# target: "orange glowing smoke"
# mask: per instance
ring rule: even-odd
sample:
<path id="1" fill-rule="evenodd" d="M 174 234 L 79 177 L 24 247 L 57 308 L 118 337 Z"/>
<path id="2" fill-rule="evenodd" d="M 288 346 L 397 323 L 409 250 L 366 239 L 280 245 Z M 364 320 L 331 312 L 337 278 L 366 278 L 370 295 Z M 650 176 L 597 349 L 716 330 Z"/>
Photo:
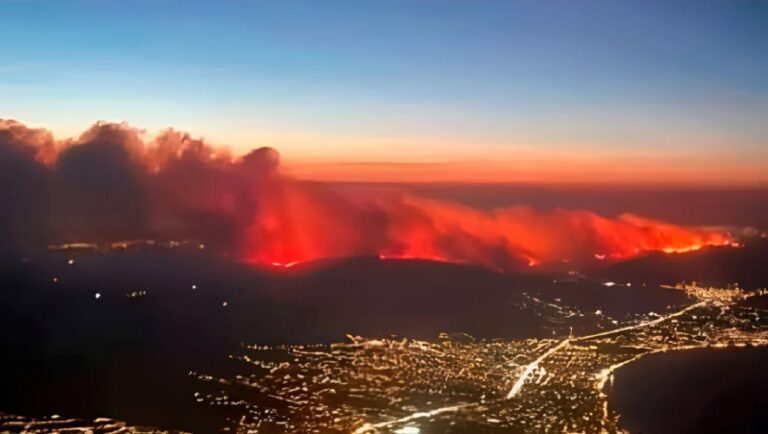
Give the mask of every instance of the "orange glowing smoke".
<path id="1" fill-rule="evenodd" d="M 459 205 L 421 198 L 406 194 L 324 198 L 335 206 L 315 202 L 317 198 L 304 192 L 295 192 L 296 197 L 281 197 L 277 207 L 282 218 L 274 218 L 276 212 L 268 212 L 270 218 L 254 221 L 244 252 L 245 259 L 263 263 L 292 264 L 328 257 L 375 254 L 384 259 L 419 259 L 483 265 L 494 269 L 511 270 L 533 267 L 557 268 L 587 265 L 597 260 L 614 261 L 630 259 L 651 251 L 686 252 L 709 246 L 729 245 L 733 240 L 727 233 L 679 226 L 627 214 L 611 220 L 588 211 L 558 209 L 548 212 L 538 212 L 529 207 L 520 206 L 485 212 Z"/>
<path id="2" fill-rule="evenodd" d="M 51 242 L 96 241 L 150 237 L 169 238 L 193 238 L 245 261 L 289 268 L 299 263 L 324 258 L 374 254 L 382 258 L 413 258 L 475 264 L 505 270 L 583 266 L 603 261 L 625 260 L 651 251 L 684 252 L 707 246 L 732 244 L 730 235 L 721 231 L 684 227 L 627 214 L 611 219 L 583 210 L 556 209 L 542 213 L 524 205 L 485 212 L 461 205 L 422 198 L 407 193 L 333 189 L 323 184 L 303 182 L 280 173 L 278 152 L 270 148 L 258 148 L 239 158 L 188 135 L 169 129 L 146 141 L 143 132 L 125 124 L 97 123 L 77 139 L 57 141 L 44 129 L 31 129 L 16 121 L 0 121 L 0 160 L 13 180 L 26 180 L 8 191 L 6 211 L 43 209 L 50 219 L 35 219 L 33 212 L 6 220 L 17 225 L 7 230 L 8 234 L 40 234 Z M 20 196 L 36 205 L 18 206 Z M 28 226 L 37 220 L 40 227 Z"/>

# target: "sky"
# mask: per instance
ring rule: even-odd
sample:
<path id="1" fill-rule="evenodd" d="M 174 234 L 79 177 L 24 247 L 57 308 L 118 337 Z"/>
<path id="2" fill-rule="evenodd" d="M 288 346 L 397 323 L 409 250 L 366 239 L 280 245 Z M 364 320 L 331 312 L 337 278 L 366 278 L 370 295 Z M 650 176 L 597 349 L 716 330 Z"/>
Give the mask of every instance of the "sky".
<path id="1" fill-rule="evenodd" d="M 596 183 L 667 183 L 768 186 L 768 2 L 690 2 L 358 1 L 204 2 L 178 1 L 0 1 L 0 116 L 53 130 L 58 137 L 76 136 L 96 120 L 123 121 L 152 133 L 171 126 L 242 153 L 262 145 L 279 149 L 286 169 L 299 177 L 324 180 Z"/>

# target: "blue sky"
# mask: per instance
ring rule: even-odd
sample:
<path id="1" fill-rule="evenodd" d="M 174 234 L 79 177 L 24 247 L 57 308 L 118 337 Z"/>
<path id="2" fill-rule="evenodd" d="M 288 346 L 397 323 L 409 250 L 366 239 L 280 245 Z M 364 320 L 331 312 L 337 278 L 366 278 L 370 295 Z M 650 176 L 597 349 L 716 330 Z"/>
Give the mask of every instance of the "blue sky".
<path id="1" fill-rule="evenodd" d="M 327 161 L 438 161 L 512 159 L 565 161 L 590 155 L 621 159 L 641 158 L 667 165 L 707 158 L 706 166 L 721 160 L 746 171 L 768 162 L 768 4 L 760 2 L 419 2 L 373 1 L 313 2 L 41 1 L 0 1 L 0 116 L 51 128 L 60 135 L 75 134 L 97 119 L 123 121 L 152 130 L 172 125 L 241 151 L 259 145 L 274 145 L 289 159 Z"/>

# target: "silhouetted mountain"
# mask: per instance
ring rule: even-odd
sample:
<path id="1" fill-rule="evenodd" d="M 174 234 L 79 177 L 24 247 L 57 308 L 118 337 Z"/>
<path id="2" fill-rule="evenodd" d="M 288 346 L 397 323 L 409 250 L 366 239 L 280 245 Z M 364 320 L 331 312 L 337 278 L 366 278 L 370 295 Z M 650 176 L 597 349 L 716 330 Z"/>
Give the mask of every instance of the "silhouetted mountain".
<path id="1" fill-rule="evenodd" d="M 768 269 L 765 265 L 768 257 L 768 239 L 753 238 L 743 248 L 713 247 L 682 254 L 651 254 L 645 257 L 615 264 L 596 273 L 597 275 L 610 279 L 626 279 L 654 284 L 694 280 L 714 285 L 726 285 L 738 282 L 743 288 L 768 287 Z"/>

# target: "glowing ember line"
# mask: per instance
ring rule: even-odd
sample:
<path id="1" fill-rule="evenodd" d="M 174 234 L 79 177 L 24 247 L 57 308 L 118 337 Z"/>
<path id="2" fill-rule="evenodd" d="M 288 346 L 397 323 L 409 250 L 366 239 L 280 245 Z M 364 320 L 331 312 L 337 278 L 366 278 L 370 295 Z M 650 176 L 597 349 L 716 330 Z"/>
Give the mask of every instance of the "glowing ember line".
<path id="1" fill-rule="evenodd" d="M 292 261 L 284 263 L 275 261 L 274 261 L 270 263 L 270 264 L 275 267 L 284 268 L 290 268 L 300 263 L 298 262 L 300 261 Z"/>

